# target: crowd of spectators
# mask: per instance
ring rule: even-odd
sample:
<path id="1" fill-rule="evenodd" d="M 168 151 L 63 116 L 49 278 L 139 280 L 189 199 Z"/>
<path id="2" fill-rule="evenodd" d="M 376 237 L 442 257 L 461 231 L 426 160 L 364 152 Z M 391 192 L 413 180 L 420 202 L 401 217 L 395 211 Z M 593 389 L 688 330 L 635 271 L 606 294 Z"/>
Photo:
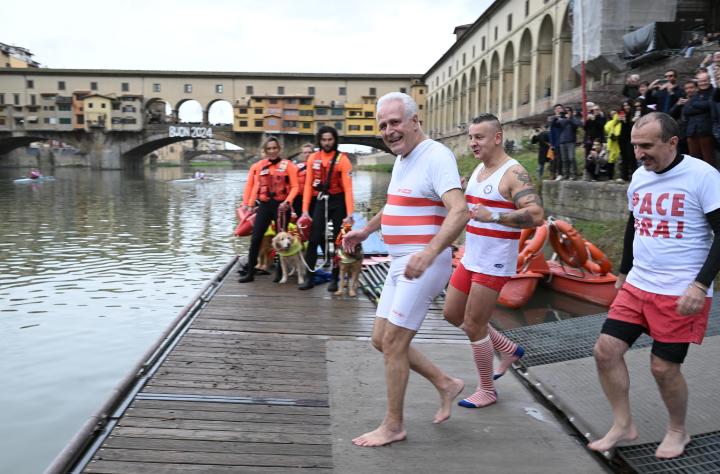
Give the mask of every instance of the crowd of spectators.
<path id="1" fill-rule="evenodd" d="M 669 113 L 678 123 L 681 131 L 679 151 L 705 161 L 717 168 L 716 154 L 720 147 L 720 63 L 720 51 L 707 55 L 692 74 L 687 77 L 679 78 L 676 70 L 670 68 L 659 78 L 643 81 L 638 74 L 629 74 L 621 92 L 623 99 L 616 107 L 604 111 L 594 102 L 586 102 L 587 115 L 584 119 L 570 107 L 557 104 L 543 129 L 537 129 L 531 141 L 539 144 L 538 157 L 538 174 L 542 180 L 547 162 L 550 179 L 563 180 L 585 179 L 591 181 L 606 179 L 622 182 L 629 181 L 638 165 L 631 142 L 631 128 L 639 118 L 653 111 Z M 578 142 L 578 129 L 583 129 L 584 168 L 578 171 L 575 149 Z M 718 38 L 707 38 L 713 42 Z"/>

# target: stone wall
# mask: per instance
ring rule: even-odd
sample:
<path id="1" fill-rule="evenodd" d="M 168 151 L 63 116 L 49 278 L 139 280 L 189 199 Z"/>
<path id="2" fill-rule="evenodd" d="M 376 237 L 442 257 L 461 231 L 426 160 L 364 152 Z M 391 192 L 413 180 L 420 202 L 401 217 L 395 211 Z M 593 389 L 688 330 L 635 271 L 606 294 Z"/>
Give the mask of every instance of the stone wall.
<path id="1" fill-rule="evenodd" d="M 628 215 L 627 184 L 608 181 L 602 182 L 568 181 L 543 181 L 542 194 L 546 215 L 575 219 L 590 220 L 626 220 Z"/>

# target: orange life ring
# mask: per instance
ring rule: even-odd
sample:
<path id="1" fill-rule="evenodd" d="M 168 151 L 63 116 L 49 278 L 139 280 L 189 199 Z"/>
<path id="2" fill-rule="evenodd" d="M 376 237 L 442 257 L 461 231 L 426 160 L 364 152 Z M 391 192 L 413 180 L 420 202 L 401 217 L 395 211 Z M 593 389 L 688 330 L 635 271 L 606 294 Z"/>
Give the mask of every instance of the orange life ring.
<path id="1" fill-rule="evenodd" d="M 611 263 L 605 254 L 596 246 L 590 242 L 585 240 L 584 244 L 587 250 L 589 257 L 583 265 L 584 268 L 592 273 L 602 276 L 607 275 L 611 269 Z"/>
<path id="2" fill-rule="evenodd" d="M 555 251 L 563 262 L 574 267 L 578 267 L 583 266 L 588 259 L 588 252 L 585 246 L 585 241 L 578 231 L 572 225 L 565 221 L 561 220 L 555 220 L 550 224 L 549 235 L 550 243 Z"/>
<path id="3" fill-rule="evenodd" d="M 546 223 L 543 224 L 534 228 L 522 229 L 519 244 L 519 250 L 517 266 L 517 271 L 519 272 L 523 269 L 527 262 L 543 248 L 547 239 L 548 231 Z M 532 234 L 532 238 L 528 239 Z"/>

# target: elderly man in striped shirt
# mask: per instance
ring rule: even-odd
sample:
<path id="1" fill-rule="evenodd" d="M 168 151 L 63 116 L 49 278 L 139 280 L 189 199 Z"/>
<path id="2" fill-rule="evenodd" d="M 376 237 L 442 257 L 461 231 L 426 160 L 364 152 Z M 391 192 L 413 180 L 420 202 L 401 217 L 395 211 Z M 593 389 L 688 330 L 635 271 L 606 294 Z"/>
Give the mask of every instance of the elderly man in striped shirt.
<path id="1" fill-rule="evenodd" d="M 422 324 L 431 301 L 445 288 L 451 273 L 451 251 L 449 247 L 471 218 L 465 202 L 455 158 L 448 148 L 428 138 L 421 129 L 415 102 L 406 94 L 394 92 L 381 97 L 377 105 L 377 120 L 384 142 L 397 156 L 393 169 L 386 207 L 361 230 L 348 233 L 343 244 L 350 249 L 380 228 L 392 260 L 377 309 L 372 338 L 372 345 L 384 354 L 388 403 L 385 417 L 378 428 L 353 439 L 354 445 L 371 447 L 386 445 L 406 438 L 403 420 L 403 404 L 410 368 L 426 378 L 438 389 L 441 402 L 434 419 L 435 424 L 449 419 L 451 405 L 464 387 L 461 379 L 448 376 L 411 345 L 412 339 Z"/>

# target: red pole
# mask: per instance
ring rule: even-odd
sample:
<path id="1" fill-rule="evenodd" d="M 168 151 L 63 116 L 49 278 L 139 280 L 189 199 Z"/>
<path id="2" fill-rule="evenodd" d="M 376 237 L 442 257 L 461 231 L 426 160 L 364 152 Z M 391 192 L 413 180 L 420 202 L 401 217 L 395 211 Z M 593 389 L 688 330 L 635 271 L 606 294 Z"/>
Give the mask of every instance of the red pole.
<path id="1" fill-rule="evenodd" d="M 587 99 L 586 80 L 586 76 L 585 63 L 584 58 L 581 62 L 581 80 L 582 102 L 582 113 L 583 121 L 587 120 Z"/>

